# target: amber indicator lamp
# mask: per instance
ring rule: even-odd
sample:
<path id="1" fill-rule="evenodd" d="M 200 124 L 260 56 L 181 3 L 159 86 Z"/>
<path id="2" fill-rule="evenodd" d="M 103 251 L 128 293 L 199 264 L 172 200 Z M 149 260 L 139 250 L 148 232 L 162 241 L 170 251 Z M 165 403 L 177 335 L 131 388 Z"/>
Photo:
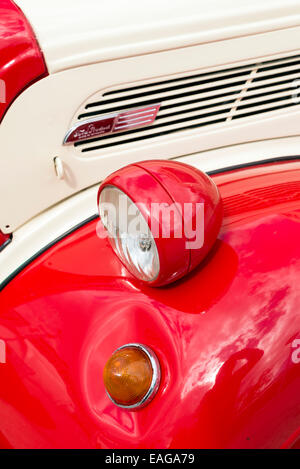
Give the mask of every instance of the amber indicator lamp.
<path id="1" fill-rule="evenodd" d="M 159 362 L 154 352 L 147 346 L 140 344 L 126 344 L 115 351 L 107 362 L 104 369 L 103 376 L 106 391 L 109 397 L 117 406 L 130 409 L 141 408 L 148 404 L 154 397 L 159 387 L 161 374 Z"/>

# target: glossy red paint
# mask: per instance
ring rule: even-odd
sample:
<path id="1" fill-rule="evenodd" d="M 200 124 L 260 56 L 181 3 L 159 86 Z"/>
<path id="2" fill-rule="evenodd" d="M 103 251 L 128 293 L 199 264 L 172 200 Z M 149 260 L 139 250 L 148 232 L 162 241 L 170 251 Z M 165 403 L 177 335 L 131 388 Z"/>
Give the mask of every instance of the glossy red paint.
<path id="1" fill-rule="evenodd" d="M 218 189 L 211 178 L 201 171 L 189 165 L 173 161 L 145 161 L 137 164 L 151 173 L 155 178 L 167 191 L 171 196 L 173 201 L 182 205 L 186 203 L 192 203 L 193 207 L 192 218 L 192 226 L 196 228 L 196 204 L 200 202 L 204 204 L 204 245 L 199 249 L 189 249 L 190 261 L 188 272 L 191 272 L 204 258 L 211 249 L 217 238 L 222 223 L 223 213 L 222 203 Z"/>
<path id="2" fill-rule="evenodd" d="M 31 27 L 20 9 L 10 0 L 0 0 L 0 123 L 8 108 L 16 97 L 26 88 L 34 82 L 47 75 L 47 69 L 42 55 Z"/>
<path id="3" fill-rule="evenodd" d="M 8 241 L 11 237 L 11 235 L 7 234 L 5 234 L 0 231 L 0 251 L 4 248 Z"/>
<path id="4" fill-rule="evenodd" d="M 153 232 L 152 225 L 153 220 L 159 221 L 159 233 L 154 236 L 160 260 L 160 271 L 156 280 L 147 283 L 152 286 L 161 286 L 175 281 L 187 274 L 201 262 L 210 250 L 215 242 L 222 223 L 222 204 L 219 192 L 212 180 L 204 173 L 191 166 L 182 163 L 163 160 L 136 163 L 125 167 L 106 178 L 99 188 L 98 199 L 98 205 L 101 192 L 106 186 L 114 186 L 123 191 L 137 205 Z M 175 208 L 177 215 L 172 218 L 166 214 L 156 213 L 153 203 Z M 203 222 L 204 241 L 195 236 L 194 231 Z M 170 229 L 170 237 L 164 237 L 163 224 L 167 224 Z M 184 236 L 178 237 L 178 226 Z M 204 207 L 202 218 L 199 206 Z"/>
<path id="5" fill-rule="evenodd" d="M 112 185 L 117 187 L 130 197 L 136 204 L 143 203 L 143 208 L 142 212 L 146 220 L 150 218 L 151 210 L 151 203 L 171 205 L 173 202 L 170 196 L 156 180 L 147 172 L 143 169 L 137 166 L 130 165 L 118 171 L 107 178 L 100 187 L 98 195 L 98 204 L 101 191 L 106 185 Z M 171 226 L 170 240 L 162 237 L 157 244 L 157 247 L 160 259 L 160 272 L 156 282 L 150 282 L 153 284 L 169 280 L 170 273 L 180 277 L 187 273 L 189 264 L 189 258 L 186 254 L 185 247 L 185 238 L 174 238 L 174 226 Z"/>
<path id="6" fill-rule="evenodd" d="M 224 202 L 224 219 L 221 234 L 215 246 L 203 263 L 187 276 L 170 286 L 157 289 L 147 287 L 135 280 L 120 263 L 110 248 L 107 240 L 96 237 L 96 220 L 63 239 L 33 262 L 5 287 L 0 296 L 0 338 L 6 342 L 7 363 L 0 366 L 0 445 L 4 447 L 58 448 L 63 447 L 125 448 L 270 448 L 299 446 L 300 422 L 300 365 L 292 360 L 295 339 L 300 338 L 300 305 L 299 286 L 300 264 L 300 161 L 242 169 L 214 176 Z M 140 342 L 152 348 L 158 356 L 162 370 L 162 380 L 158 393 L 149 405 L 137 412 L 117 408 L 106 395 L 102 378 L 103 366 L 116 348 L 129 342 Z"/>
<path id="7" fill-rule="evenodd" d="M 0 231 L 0 247 L 9 239 L 10 235 L 6 234 L 5 234 Z"/>

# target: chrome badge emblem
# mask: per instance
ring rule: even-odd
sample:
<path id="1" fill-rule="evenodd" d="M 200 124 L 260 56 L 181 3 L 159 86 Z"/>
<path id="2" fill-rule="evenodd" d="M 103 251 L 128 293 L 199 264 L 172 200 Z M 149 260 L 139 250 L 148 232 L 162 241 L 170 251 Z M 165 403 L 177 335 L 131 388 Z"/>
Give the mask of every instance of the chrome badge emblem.
<path id="1" fill-rule="evenodd" d="M 129 130 L 150 125 L 155 121 L 158 112 L 160 108 L 161 104 L 157 104 L 151 106 L 129 110 L 123 112 L 106 114 L 98 117 L 80 122 L 70 129 L 66 136 L 63 143 L 66 144 L 75 143 L 79 141 L 86 140 L 93 138 L 97 138 L 106 135 Z"/>

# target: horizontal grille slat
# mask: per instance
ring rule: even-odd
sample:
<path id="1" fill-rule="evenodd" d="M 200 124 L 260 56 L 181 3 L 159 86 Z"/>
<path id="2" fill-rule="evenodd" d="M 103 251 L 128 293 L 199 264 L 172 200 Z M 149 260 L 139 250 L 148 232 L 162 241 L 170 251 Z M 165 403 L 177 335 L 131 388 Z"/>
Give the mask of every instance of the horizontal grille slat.
<path id="1" fill-rule="evenodd" d="M 206 126 L 219 124 L 230 125 L 230 121 L 282 110 L 299 104 L 295 97 L 297 90 L 297 80 L 300 80 L 300 54 L 236 67 L 231 66 L 223 70 L 218 70 L 165 79 L 160 81 L 138 84 L 104 92 L 101 98 L 92 102 L 88 102 L 81 110 L 77 118 L 79 123 L 85 123 L 86 119 L 96 118 L 109 114 L 130 111 L 130 118 L 124 118 L 120 117 L 114 133 L 105 134 L 101 136 L 79 141 L 74 144 L 83 153 L 131 143 Z M 143 119 L 142 108 L 160 105 L 155 121 L 151 121 L 151 108 L 148 115 L 148 119 Z M 135 120 L 133 112 L 136 108 L 140 115 Z M 130 129 L 137 121 L 141 126 Z"/>
<path id="2" fill-rule="evenodd" d="M 200 115 L 187 116 L 179 119 L 174 120 L 171 122 L 168 121 L 164 122 L 156 123 L 148 127 L 142 129 L 135 129 L 124 132 L 117 134 L 110 134 L 103 136 L 100 140 L 106 140 L 110 139 L 121 142 L 124 135 L 139 133 L 139 135 L 144 136 L 150 133 L 150 134 L 156 129 L 160 129 L 164 127 L 168 129 L 181 129 L 183 123 L 191 121 L 198 125 L 202 124 L 206 124 L 216 119 L 216 116 L 223 115 L 222 121 L 225 121 L 228 114 L 230 110 L 230 107 L 226 107 L 228 108 Z M 100 139 L 96 138 L 88 141 L 82 141 L 75 143 L 75 146 L 80 146 L 92 143 Z"/>
<path id="3" fill-rule="evenodd" d="M 247 95 L 247 99 L 243 99 L 242 102 L 241 106 L 238 107 L 240 108 L 244 108 L 252 106 L 271 103 L 274 102 L 274 103 L 280 100 L 282 100 L 282 101 L 287 99 L 291 100 L 294 92 L 294 90 L 288 89 L 289 90 L 279 91 L 275 93 L 269 94 L 252 95 L 248 96 Z"/>
<path id="4" fill-rule="evenodd" d="M 286 77 L 290 75 L 290 78 L 293 79 L 293 77 L 299 77 L 300 67 L 297 67 L 297 69 L 292 68 L 294 69 L 288 71 L 284 71 L 280 73 L 278 73 L 271 75 L 270 73 L 266 73 L 258 74 L 258 75 L 253 81 L 253 83 L 261 82 L 262 81 L 269 80 L 271 76 L 271 78 L 275 81 L 277 79 L 281 79 L 282 77 Z"/>
<path id="5" fill-rule="evenodd" d="M 288 99 L 286 95 L 278 97 L 272 99 L 262 100 L 260 101 L 256 100 L 248 101 L 247 104 L 241 104 L 241 105 L 237 107 L 237 110 L 236 115 L 237 115 L 239 110 L 243 110 L 249 108 L 254 108 L 258 110 L 265 109 L 269 104 L 271 108 L 273 103 L 274 104 L 275 104 L 279 102 L 283 105 L 284 104 L 292 104 L 292 100 L 291 95 Z"/>
<path id="6" fill-rule="evenodd" d="M 155 132 L 147 135 L 141 136 L 137 136 L 133 138 L 125 139 L 122 143 L 131 143 L 142 140 L 168 135 L 173 133 L 176 132 L 184 130 L 191 130 L 205 125 L 207 124 L 203 123 L 201 124 L 196 124 L 179 128 L 174 128 L 156 133 Z M 113 146 L 121 144 L 119 143 L 121 142 L 112 142 L 112 143 L 93 146 L 94 147 L 87 147 L 82 149 L 82 152 L 87 152 L 95 150 L 107 148 Z M 223 122 L 225 121 L 221 119 L 217 119 L 210 122 L 212 124 L 218 124 Z"/>
<path id="7" fill-rule="evenodd" d="M 226 70 L 211 72 L 204 74 L 193 75 L 189 77 L 184 77 L 166 80 L 153 85 L 153 83 L 145 84 L 119 90 L 115 90 L 109 91 L 104 93 L 103 96 L 115 95 L 116 96 L 124 94 L 125 93 L 130 96 L 130 92 L 134 92 L 134 91 L 147 88 L 150 89 L 158 89 L 166 85 L 179 82 L 186 83 L 190 80 L 198 79 L 202 77 L 208 76 L 223 77 L 233 72 L 240 71 L 248 71 L 246 72 L 252 71 L 253 68 L 257 67 L 257 64 L 252 64 L 244 66 L 231 68 Z M 262 68 L 261 71 L 263 71 L 272 67 L 278 68 L 287 66 L 292 64 L 295 62 L 300 62 L 300 58 L 297 56 L 282 59 L 274 60 L 268 62 L 268 67 Z M 87 106 L 91 106 L 97 103 L 91 103 Z"/>
<path id="8" fill-rule="evenodd" d="M 245 71 L 249 72 L 253 68 L 254 64 L 243 66 L 240 67 L 230 68 L 226 70 L 212 72 L 201 74 L 193 75 L 188 77 L 184 76 L 184 77 L 170 79 L 159 82 L 155 84 L 151 83 L 115 90 L 108 91 L 103 94 L 103 97 L 112 95 L 116 95 L 125 93 L 129 96 L 131 92 L 142 89 L 159 89 L 167 85 L 177 83 L 187 83 L 190 81 L 194 80 L 208 76 L 212 77 L 213 76 L 217 77 L 221 76 L 223 77 L 240 70 L 242 73 Z M 93 105 L 95 103 L 89 103 L 87 106 Z"/>
<path id="9" fill-rule="evenodd" d="M 250 99 L 262 97 L 272 96 L 272 94 L 275 98 L 279 93 L 284 92 L 288 92 L 292 94 L 295 92 L 295 87 L 294 87 L 289 83 L 279 84 L 281 85 L 272 86 L 268 87 L 268 90 L 262 89 L 249 89 L 246 96 L 242 100 L 246 101 Z"/>
<path id="10" fill-rule="evenodd" d="M 264 80 L 256 81 L 253 80 L 249 85 L 249 89 L 265 89 L 274 84 L 279 84 L 283 82 L 282 77 L 280 76 L 276 76 L 271 78 L 267 77 L 264 77 Z M 300 76 L 300 71 L 299 69 L 299 73 L 294 73 L 290 76 L 288 80 L 285 80 L 286 85 L 288 83 L 292 84 L 294 80 L 297 80 Z"/>
<path id="11" fill-rule="evenodd" d="M 153 86 L 146 91 L 141 93 L 126 93 L 125 97 L 123 93 L 119 93 L 113 98 L 106 100 L 107 103 L 114 102 L 118 102 L 129 98 L 134 99 L 151 95 L 156 94 L 166 93 L 183 89 L 197 87 L 203 89 L 206 87 L 210 87 L 211 83 L 215 84 L 220 83 L 220 84 L 232 83 L 233 80 L 238 81 L 245 78 L 249 73 L 250 69 L 241 72 L 233 74 L 220 74 L 220 76 L 204 79 L 206 80 L 199 80 L 193 81 L 189 80 L 185 80 L 181 82 L 174 86 L 169 86 L 167 87 L 163 85 Z M 98 106 L 100 104 L 98 103 L 92 103 L 86 106 L 88 107 L 86 108 Z M 105 103 L 105 101 L 99 103 L 101 104 Z M 104 94 L 104 98 L 108 95 Z"/>
<path id="12" fill-rule="evenodd" d="M 168 98 L 159 100 L 143 101 L 137 103 L 140 107 L 157 104 L 162 103 L 160 111 L 168 109 L 176 108 L 178 105 L 185 104 L 191 105 L 208 101 L 214 99 L 216 103 L 221 99 L 230 97 L 234 95 L 237 97 L 241 90 L 241 85 L 229 88 L 225 93 L 216 94 L 215 90 L 209 91 L 211 92 L 201 94 L 201 99 L 200 96 L 200 92 L 193 95 L 189 93 L 182 95 L 184 96 L 178 95 L 173 98 L 168 99 Z M 129 104 L 112 108 L 101 107 L 101 110 L 87 113 L 80 114 L 77 119 L 80 119 L 100 115 L 104 113 L 107 114 L 114 112 L 128 109 Z M 192 100 L 187 100 L 190 96 L 194 96 Z"/>
<path id="13" fill-rule="evenodd" d="M 266 66 L 260 68 L 261 72 L 273 70 L 278 70 L 282 68 L 288 67 L 292 65 L 300 65 L 300 61 L 299 57 L 296 57 L 292 60 L 290 60 L 284 61 L 280 63 L 273 64 Z"/>
<path id="14" fill-rule="evenodd" d="M 206 106 L 194 107 L 191 108 L 189 105 L 181 106 L 176 107 L 176 111 L 172 112 L 165 112 L 169 110 L 162 110 L 156 120 L 157 121 L 164 121 L 168 118 L 170 122 L 179 115 L 187 115 L 198 114 L 202 111 L 206 111 L 213 108 L 216 111 L 223 110 L 227 110 L 229 104 L 233 104 L 235 101 L 234 97 L 233 99 L 225 101 L 217 106 L 215 103 Z"/>
<path id="15" fill-rule="evenodd" d="M 155 92 L 150 95 L 156 100 L 156 102 L 163 102 L 167 100 L 180 98 L 184 98 L 195 95 L 200 95 L 200 97 L 206 93 L 214 93 L 220 90 L 244 85 L 245 80 L 234 81 L 230 80 L 221 80 L 217 85 L 213 86 L 199 85 L 199 84 L 191 86 L 189 90 L 184 90 L 183 93 L 181 87 L 178 93 L 178 89 L 174 88 L 167 90 L 160 90 L 159 92 Z M 109 105 L 119 102 L 123 105 L 132 106 L 133 101 L 136 106 L 144 106 L 145 98 L 150 96 L 145 94 L 141 94 L 129 99 L 126 95 L 117 100 L 104 100 L 101 104 L 102 109 Z"/>
<path id="16" fill-rule="evenodd" d="M 232 119 L 236 119 L 241 118 L 248 117 L 259 114 L 267 112 L 275 111 L 287 108 L 295 105 L 292 103 L 288 104 L 275 106 L 271 106 L 268 108 L 267 109 L 249 110 L 249 112 L 242 112 L 233 116 Z"/>

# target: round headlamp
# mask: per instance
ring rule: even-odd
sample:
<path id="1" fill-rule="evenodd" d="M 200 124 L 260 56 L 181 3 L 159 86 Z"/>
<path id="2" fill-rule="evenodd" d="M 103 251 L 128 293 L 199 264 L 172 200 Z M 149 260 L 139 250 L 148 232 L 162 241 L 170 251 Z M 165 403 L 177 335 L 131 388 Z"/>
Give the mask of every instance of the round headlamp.
<path id="1" fill-rule="evenodd" d="M 133 275 L 141 280 L 152 282 L 158 277 L 160 268 L 159 257 L 155 241 L 144 217 L 132 200 L 123 192 L 115 186 L 105 186 L 100 194 L 99 203 L 100 216 L 103 223 L 108 232 L 112 247 L 122 262 Z M 139 228 L 135 223 L 139 222 Z"/>
<path id="2" fill-rule="evenodd" d="M 216 240 L 222 222 L 222 206 L 219 191 L 211 179 L 204 173 L 183 163 L 164 161 L 149 161 L 127 166 L 109 176 L 101 185 L 98 194 L 98 202 L 100 218 L 107 231 L 112 248 L 126 268 L 138 279 L 152 286 L 158 286 L 170 283 L 185 275 L 198 265 L 207 254 Z"/>

